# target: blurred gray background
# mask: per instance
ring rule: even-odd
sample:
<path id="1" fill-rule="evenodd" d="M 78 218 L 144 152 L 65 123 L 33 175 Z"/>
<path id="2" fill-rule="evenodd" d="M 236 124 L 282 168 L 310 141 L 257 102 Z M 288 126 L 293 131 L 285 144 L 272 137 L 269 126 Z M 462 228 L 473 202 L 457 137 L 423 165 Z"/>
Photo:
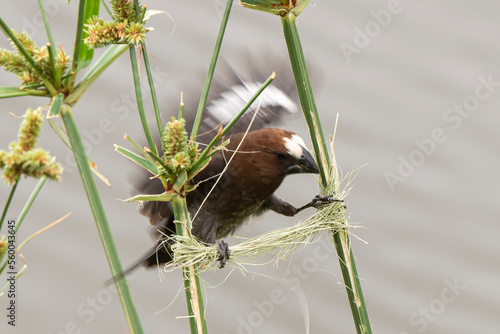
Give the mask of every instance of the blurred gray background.
<path id="1" fill-rule="evenodd" d="M 496 1 L 313 1 L 298 19 L 303 46 L 310 60 L 324 70 L 324 83 L 315 93 L 325 132 L 332 135 L 336 114 L 341 114 L 335 144 L 337 160 L 344 173 L 364 164 L 346 201 L 352 221 L 365 227 L 353 230 L 366 244 L 353 237 L 353 248 L 373 330 L 378 333 L 498 333 L 500 304 L 499 189 L 500 93 L 500 2 Z M 39 144 L 53 153 L 66 169 L 61 183 L 47 182 L 20 229 L 18 241 L 72 211 L 67 220 L 36 238 L 21 251 L 30 266 L 18 282 L 17 327 L 6 326 L 6 296 L 0 300 L 0 332 L 59 334 L 64 333 L 128 333 L 122 309 L 113 287 L 104 289 L 102 284 L 111 276 L 72 155 L 46 123 Z M 336 255 L 326 256 L 330 241 L 325 235 L 321 242 L 301 249 L 287 263 L 251 268 L 248 276 L 230 268 L 205 273 L 208 330 L 213 333 L 305 333 L 308 312 L 310 333 L 355 333 Z M 108 188 L 97 181 L 123 265 L 129 264 L 151 246 L 147 221 L 135 211 L 135 204 L 118 201 L 129 196 L 133 165 L 113 151 L 113 143 L 125 145 L 124 132 L 140 140 L 142 133 L 134 101 L 129 60 L 126 52 L 86 93 L 73 111 L 91 156 L 114 187 Z M 221 0 L 185 1 L 147 1 L 148 8 L 168 11 L 168 15 L 155 16 L 148 23 L 156 29 L 148 34 L 148 46 L 163 113 L 176 109 L 181 83 L 198 69 L 203 73 L 208 65 L 225 2 Z M 130 279 L 130 288 L 146 333 L 188 333 L 184 294 L 179 292 L 182 284 L 179 272 L 166 273 L 160 282 L 157 271 L 138 270 Z M 246 66 L 238 56 L 246 47 L 258 56 L 270 46 L 288 62 L 279 18 L 243 8 L 234 5 L 221 53 L 235 65 Z M 25 30 L 41 45 L 47 42 L 35 1 L 4 1 L 0 15 L 15 30 Z M 45 1 L 55 39 L 71 53 L 78 2 L 62 0 Z M 23 111 L 49 102 L 43 99 L 23 98 L 0 101 L 0 147 L 4 149 L 15 138 Z M 289 176 L 277 193 L 298 206 L 318 193 L 313 176 Z M 293 225 L 299 218 L 288 218 L 269 213 L 238 230 L 240 236 L 254 236 L 268 230 Z M 16 218 L 36 183 L 30 179 L 22 179 L 8 218 Z M 309 139 L 301 116 L 284 126 Z M 18 84 L 16 76 L 2 72 L 0 86 Z M 0 185 L 0 203 L 4 203 L 10 188 Z M 0 47 L 9 47 L 7 40 L 1 37 Z M 113 125 L 102 128 L 102 119 Z M 188 113 L 197 106 L 187 106 Z"/>

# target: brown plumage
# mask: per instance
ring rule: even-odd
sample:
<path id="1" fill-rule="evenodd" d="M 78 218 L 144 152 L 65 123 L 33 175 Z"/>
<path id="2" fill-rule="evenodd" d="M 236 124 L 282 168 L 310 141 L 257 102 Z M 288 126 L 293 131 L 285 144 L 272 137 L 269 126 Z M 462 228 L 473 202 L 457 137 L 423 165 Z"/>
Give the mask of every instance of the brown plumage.
<path id="1" fill-rule="evenodd" d="M 297 173 L 317 173 L 317 167 L 311 154 L 305 148 L 302 139 L 293 132 L 272 128 L 249 132 L 242 142 L 243 133 L 232 135 L 226 149 L 214 155 L 209 164 L 192 180 L 199 184 L 197 189 L 187 195 L 188 208 L 193 221 L 192 234 L 204 242 L 211 243 L 230 234 L 248 218 L 272 210 L 290 217 L 300 211 L 273 194 L 287 175 Z M 173 210 L 170 203 L 158 202 L 147 202 L 139 211 L 148 218 L 150 222 L 166 234 L 174 233 Z M 144 263 L 148 266 L 169 262 L 171 258 L 167 248 L 159 247 L 157 255 L 155 249 L 148 253 Z M 162 184 L 156 180 L 153 187 L 147 190 L 152 193 L 161 193 Z M 215 183 L 228 163 L 227 168 L 214 188 Z"/>
<path id="2" fill-rule="evenodd" d="M 217 243 L 221 252 L 221 268 L 228 256 L 227 245 L 220 239 L 232 233 L 249 217 L 259 215 L 269 210 L 288 216 L 292 216 L 306 208 L 323 204 L 331 199 L 318 196 L 304 206 L 297 208 L 273 194 L 287 175 L 297 173 L 317 173 L 318 169 L 313 157 L 305 147 L 304 141 L 295 133 L 275 128 L 261 128 L 299 110 L 291 97 L 291 92 L 285 92 L 278 87 L 273 86 L 265 93 L 262 101 L 256 102 L 242 119 L 233 127 L 234 131 L 245 131 L 249 126 L 250 130 L 246 135 L 242 132 L 229 134 L 230 142 L 225 149 L 213 155 L 209 164 L 191 181 L 199 186 L 187 195 L 187 206 L 193 222 L 192 234 L 207 244 Z M 200 129 L 200 133 L 208 132 L 219 124 L 226 125 L 239 110 L 246 100 L 261 85 L 257 82 L 244 80 L 232 70 L 225 73 L 231 80 L 222 82 L 216 80 Z M 172 205 L 168 202 L 147 202 L 139 208 L 139 212 L 148 218 L 151 225 L 163 234 L 170 235 L 175 233 L 175 229 Z M 155 246 L 141 259 L 122 274 L 125 275 L 141 264 L 149 267 L 171 261 L 170 246 L 160 238 Z M 144 181 L 139 188 L 140 193 L 158 194 L 164 191 L 162 184 L 158 179 Z M 287 71 L 285 69 L 276 73 L 281 74 L 281 82 L 290 84 L 291 80 L 285 80 Z M 259 113 L 250 128 L 250 121 L 257 107 L 260 102 Z M 205 143 L 210 139 L 205 137 Z M 204 142 L 200 136 L 198 140 Z"/>

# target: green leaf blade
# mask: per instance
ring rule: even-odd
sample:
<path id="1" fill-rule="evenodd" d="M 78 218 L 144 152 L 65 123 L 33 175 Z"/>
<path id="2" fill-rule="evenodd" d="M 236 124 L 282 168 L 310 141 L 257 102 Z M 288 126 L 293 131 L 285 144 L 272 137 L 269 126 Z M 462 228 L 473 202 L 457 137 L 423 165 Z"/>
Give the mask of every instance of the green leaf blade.
<path id="1" fill-rule="evenodd" d="M 86 194 L 93 214 L 96 225 L 112 275 L 115 277 L 123 272 L 114 241 L 107 219 L 102 202 L 96 187 L 78 129 L 72 115 L 71 106 L 63 105 L 61 112 L 61 116 L 67 132 Z M 125 315 L 131 333 L 142 334 L 143 330 L 139 318 L 138 314 L 132 299 L 128 285 L 126 280 L 117 280 L 115 284 Z"/>
<path id="2" fill-rule="evenodd" d="M 155 201 L 170 202 L 174 197 L 179 196 L 178 194 L 174 192 L 168 193 L 165 192 L 161 194 L 156 194 L 150 195 L 146 194 L 142 195 L 139 195 L 126 199 L 125 202 L 136 202 L 151 201 Z"/>
<path id="3" fill-rule="evenodd" d="M 218 35 L 212 56 L 211 62 L 209 67 L 200 99 L 192 130 L 191 135 L 194 141 L 196 139 L 201 121 L 203 112 L 205 108 L 208 95 L 210 87 L 212 82 L 215 69 L 216 65 L 219 55 L 224 35 L 227 25 L 233 1 L 232 0 L 228 0 L 225 9 Z"/>
<path id="4" fill-rule="evenodd" d="M 156 175 L 158 174 L 158 171 L 155 165 L 153 164 L 145 158 L 127 149 L 117 145 L 115 145 L 115 151 L 116 151 L 139 165 L 153 174 Z"/>
<path id="5" fill-rule="evenodd" d="M 100 0 L 86 0 L 85 3 L 84 10 L 81 23 L 79 18 L 77 29 L 77 38 L 76 43 L 79 43 L 78 53 L 77 60 L 77 66 L 76 71 L 78 72 L 87 67 L 91 62 L 94 54 L 94 50 L 87 47 L 87 45 L 83 42 L 86 37 L 88 37 L 83 28 L 85 24 L 91 17 L 99 15 Z M 75 50 L 77 49 L 75 46 Z"/>
<path id="6" fill-rule="evenodd" d="M 49 59 L 51 67 L 52 76 L 56 82 L 55 81 L 55 86 L 58 90 L 60 84 L 59 80 L 55 77 L 57 76 L 56 72 L 56 61 L 55 59 L 57 54 L 55 49 L 55 45 L 46 13 L 42 0 L 38 0 L 40 11 L 42 17 L 49 42 L 48 45 Z"/>
<path id="7" fill-rule="evenodd" d="M 0 98 L 6 98 L 23 96 L 30 95 L 28 91 L 15 87 L 0 87 Z"/>
<path id="8" fill-rule="evenodd" d="M 113 45 L 107 49 L 105 53 L 99 58 L 89 70 L 87 74 L 86 74 L 78 84 L 73 92 L 65 99 L 65 103 L 71 104 L 75 103 L 88 88 L 100 75 L 106 69 L 118 58 L 128 49 L 128 45 Z"/>
<path id="9" fill-rule="evenodd" d="M 61 110 L 64 95 L 61 93 L 59 93 L 59 94 L 55 96 L 52 100 L 52 102 L 50 110 L 47 117 L 49 118 L 56 117 L 58 116 Z"/>
<path id="10" fill-rule="evenodd" d="M 21 89 L 17 87 L 9 87 L 3 86 L 5 87 L 0 87 L 0 99 L 7 98 L 32 95 L 30 96 L 50 96 L 49 92 L 45 90 L 39 90 Z"/>

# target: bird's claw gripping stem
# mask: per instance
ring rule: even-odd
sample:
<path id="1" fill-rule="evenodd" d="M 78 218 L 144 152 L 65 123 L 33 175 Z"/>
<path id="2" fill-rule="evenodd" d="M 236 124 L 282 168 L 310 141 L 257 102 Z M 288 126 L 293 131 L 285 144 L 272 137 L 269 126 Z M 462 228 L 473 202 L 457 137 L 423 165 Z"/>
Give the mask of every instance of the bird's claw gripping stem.
<path id="1" fill-rule="evenodd" d="M 311 205 L 315 208 L 319 208 L 325 205 L 335 202 L 344 202 L 343 200 L 339 199 L 334 199 L 332 195 L 328 196 L 322 195 L 318 195 L 311 201 Z"/>
<path id="2" fill-rule="evenodd" d="M 230 252 L 228 244 L 223 240 L 220 240 L 216 242 L 216 244 L 219 254 L 218 260 L 220 264 L 219 268 L 221 269 L 225 267 L 227 259 L 228 261 L 230 257 Z"/>

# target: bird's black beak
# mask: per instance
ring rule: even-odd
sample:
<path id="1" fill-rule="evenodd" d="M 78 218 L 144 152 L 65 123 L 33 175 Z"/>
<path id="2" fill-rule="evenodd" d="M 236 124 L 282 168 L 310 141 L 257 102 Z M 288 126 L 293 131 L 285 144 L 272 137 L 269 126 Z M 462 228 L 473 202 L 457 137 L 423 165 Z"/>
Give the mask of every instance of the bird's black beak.
<path id="1" fill-rule="evenodd" d="M 287 174 L 304 173 L 312 173 L 316 174 L 320 172 L 313 156 L 308 150 L 303 147 L 302 146 L 303 152 L 301 158 L 297 159 L 296 162 L 287 169 Z"/>

